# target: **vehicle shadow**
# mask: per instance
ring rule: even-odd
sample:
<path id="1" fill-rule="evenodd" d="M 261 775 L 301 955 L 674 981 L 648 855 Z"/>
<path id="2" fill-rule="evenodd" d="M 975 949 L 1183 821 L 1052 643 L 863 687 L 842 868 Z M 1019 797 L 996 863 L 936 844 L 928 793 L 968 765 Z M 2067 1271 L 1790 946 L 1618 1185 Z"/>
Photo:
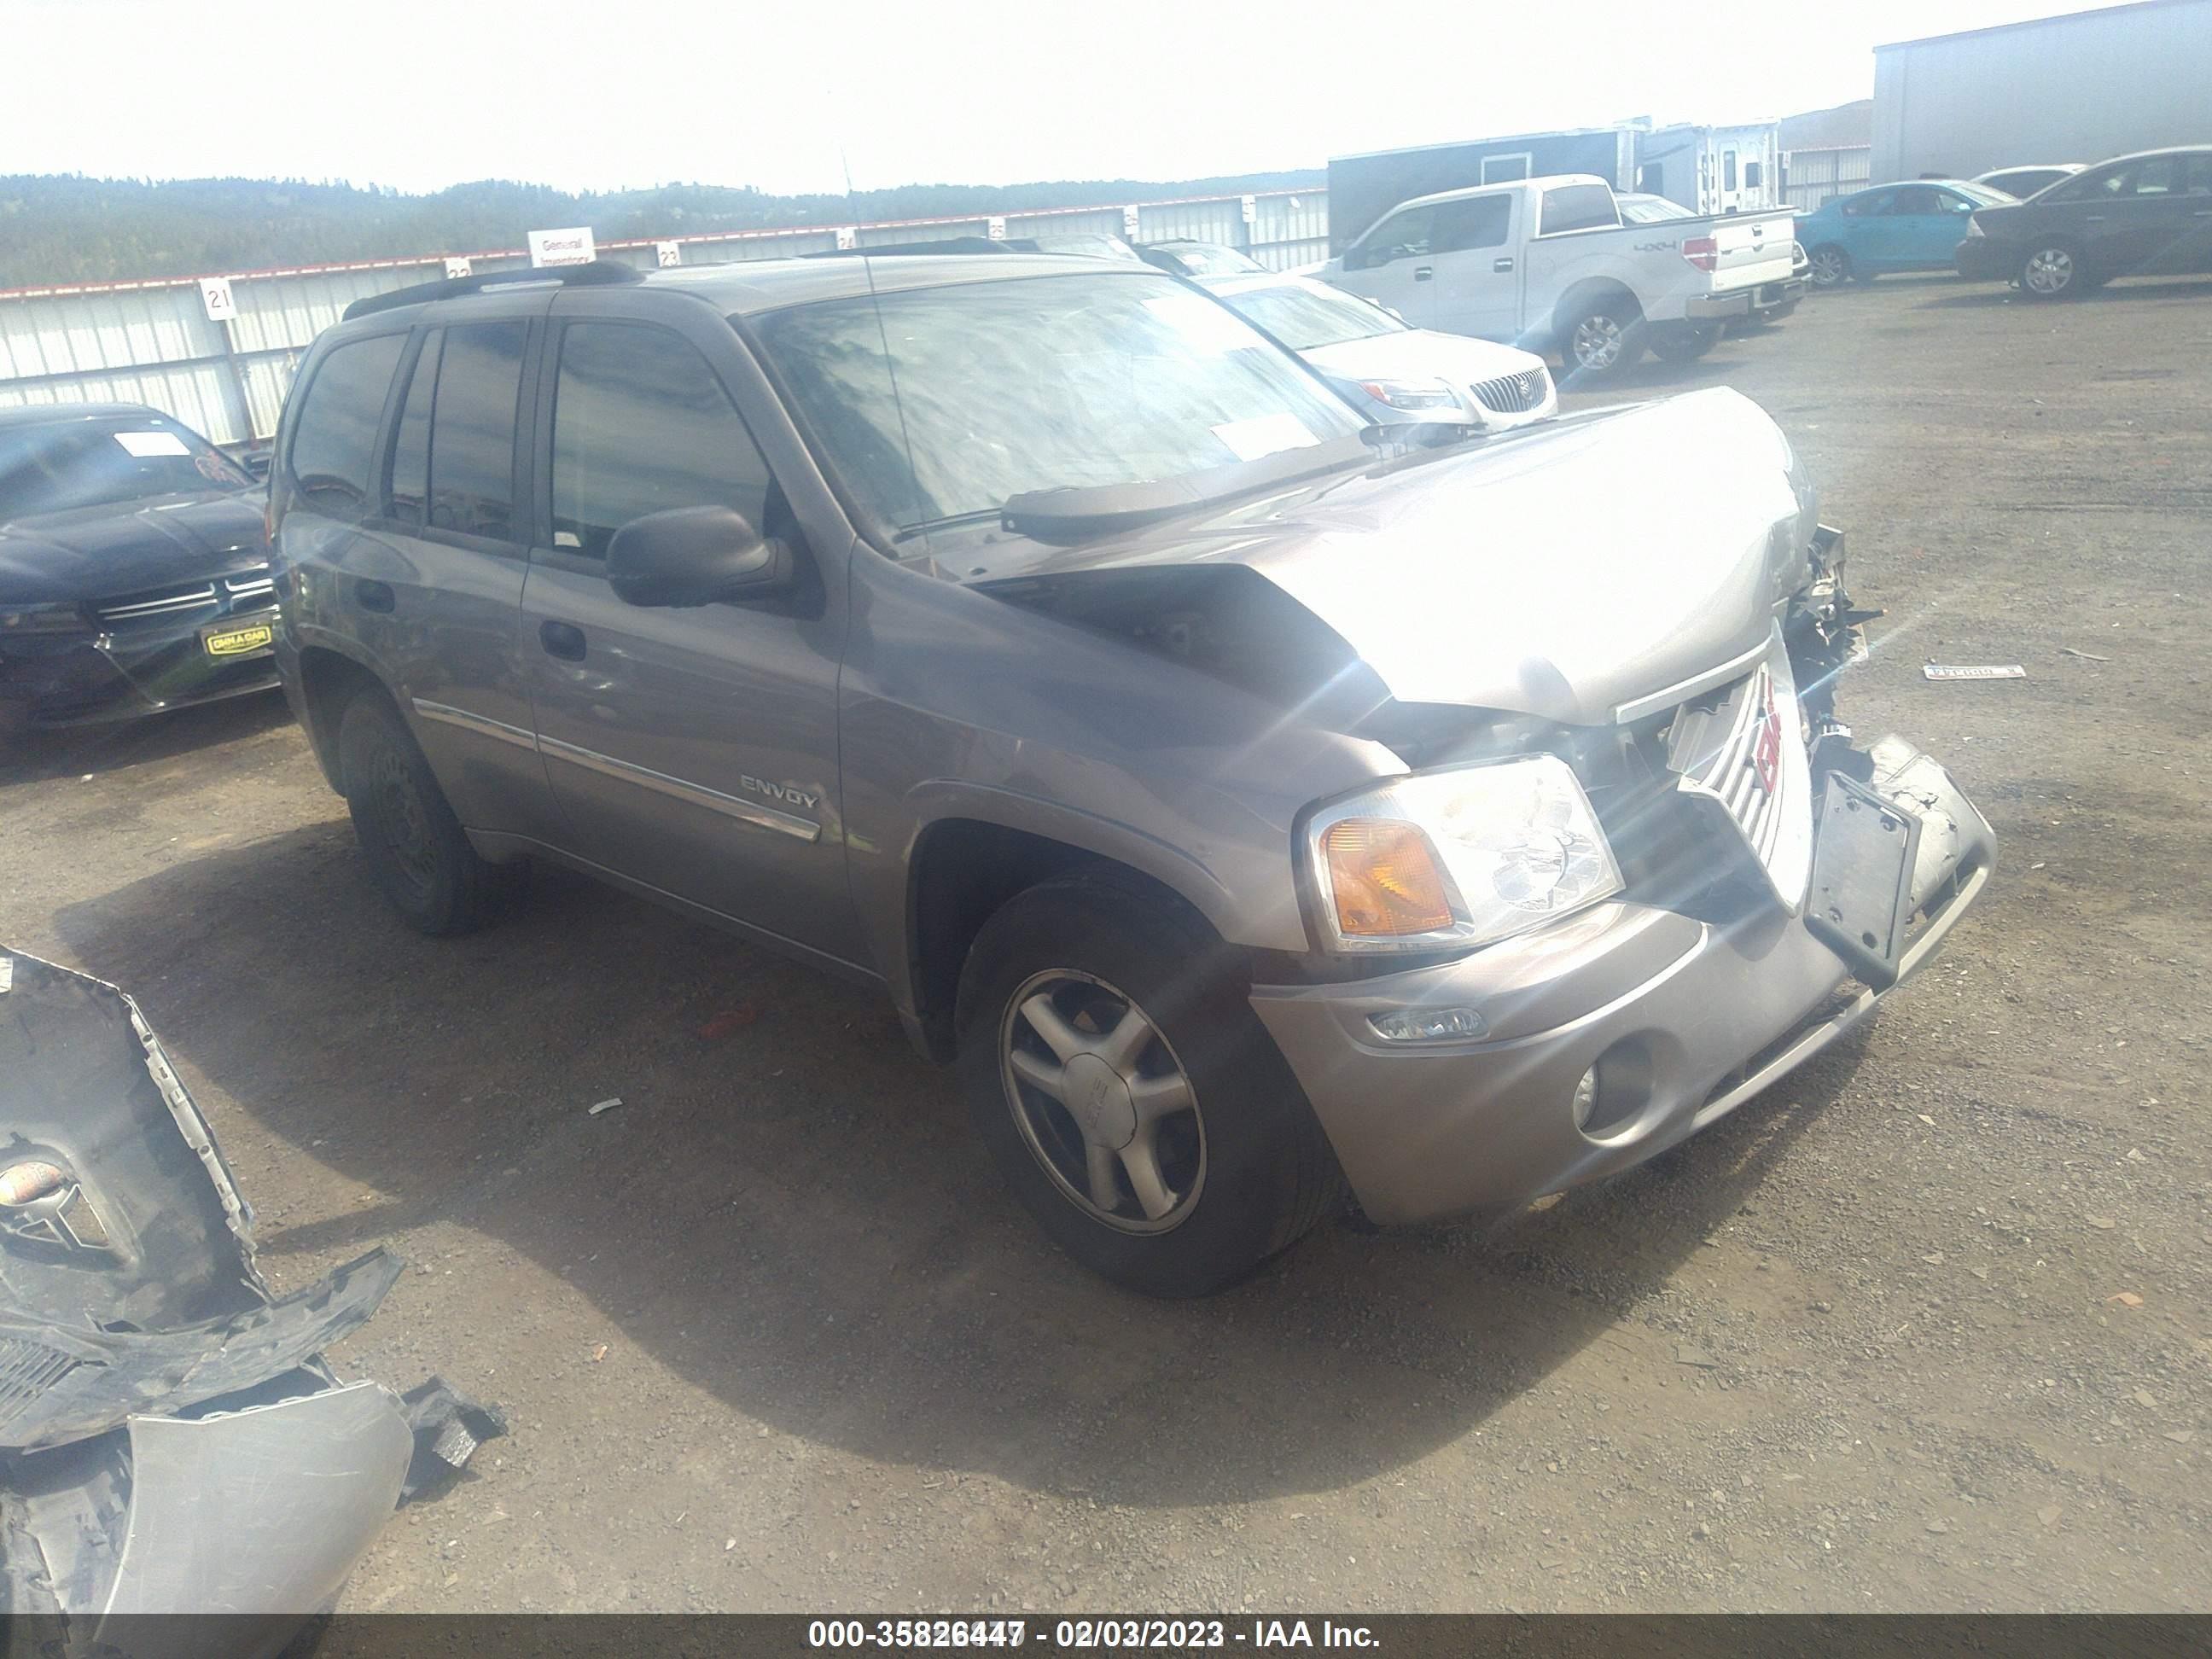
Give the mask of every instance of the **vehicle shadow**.
<path id="1" fill-rule="evenodd" d="M 261 734 L 290 720 L 289 709 L 280 691 L 272 690 L 116 722 L 20 732 L 0 739 L 0 785 L 52 780 L 168 759 L 220 743 Z"/>
<path id="2" fill-rule="evenodd" d="M 1522 1214 L 1498 1232 L 1451 1227 L 1376 1236 L 1328 1228 L 1243 1286 L 1203 1304 L 1155 1304 L 1107 1288 L 1052 1250 L 1000 1186 L 969 1136 L 949 1079 L 913 1056 L 879 994 L 834 981 L 580 878 L 548 874 L 500 927 L 463 940 L 428 941 L 404 931 L 362 880 L 342 819 L 170 866 L 57 918 L 76 960 L 136 994 L 222 1132 L 250 1141 L 240 1112 L 289 1147 L 311 1200 L 241 1177 L 264 1211 L 263 1255 L 281 1281 L 295 1284 L 379 1238 L 444 1221 L 494 1237 L 580 1290 L 625 1340 L 762 1424 L 881 1461 L 995 1476 L 1030 1489 L 1147 1506 L 1225 1501 L 1355 1484 L 1458 1439 L 1601 1337 L 1664 1376 L 1671 1278 L 1848 1084 L 1850 1046 L 1644 1170 Z M 573 1328 L 493 1316 L 501 1375 L 555 1374 L 576 1364 Z M 448 1322 L 411 1331 L 409 1352 L 448 1365 L 490 1359 Z M 459 1290 L 490 1309 L 543 1283 L 523 1268 Z M 405 1320 L 409 1279 L 386 1316 Z"/>
<path id="3" fill-rule="evenodd" d="M 2118 279 L 2067 300 L 2054 302 L 2030 299 L 2006 283 L 1976 285 L 1969 290 L 1938 295 L 1921 301 L 1921 309 L 1977 309 L 2006 306 L 2032 307 L 2056 315 L 2070 307 L 2177 298 L 2202 298 L 2212 295 L 2212 283 L 2192 278 L 2136 277 Z"/>

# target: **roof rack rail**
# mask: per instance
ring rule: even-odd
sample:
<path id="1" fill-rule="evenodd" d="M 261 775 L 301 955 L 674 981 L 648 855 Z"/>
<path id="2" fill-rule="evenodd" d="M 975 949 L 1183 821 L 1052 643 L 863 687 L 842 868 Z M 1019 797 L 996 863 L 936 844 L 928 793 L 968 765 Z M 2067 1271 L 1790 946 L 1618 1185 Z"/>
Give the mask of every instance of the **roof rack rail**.
<path id="1" fill-rule="evenodd" d="M 643 272 L 617 261 L 600 259 L 578 264 L 505 270 L 433 281 L 362 298 L 349 304 L 341 315 L 344 321 L 398 307 L 479 293 L 502 287 L 556 283 L 566 286 L 594 286 L 643 281 Z"/>

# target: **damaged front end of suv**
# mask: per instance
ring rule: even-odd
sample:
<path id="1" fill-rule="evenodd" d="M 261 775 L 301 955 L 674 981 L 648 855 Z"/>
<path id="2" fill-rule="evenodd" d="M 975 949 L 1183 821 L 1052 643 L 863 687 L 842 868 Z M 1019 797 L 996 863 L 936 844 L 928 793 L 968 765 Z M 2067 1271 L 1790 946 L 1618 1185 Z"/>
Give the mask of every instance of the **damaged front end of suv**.
<path id="1" fill-rule="evenodd" d="M 301 1617 L 331 1608 L 352 1569 L 404 1494 L 451 1474 L 504 1421 L 434 1380 L 403 1397 L 373 1382 L 341 1382 L 321 1352 L 368 1320 L 404 1267 L 388 1248 L 371 1251 L 301 1291 L 274 1297 L 254 1265 L 250 1212 L 204 1119 L 132 1000 L 114 987 L 22 953 L 0 950 L 0 1613 L 52 1621 L 53 1652 L 106 1650 L 131 1614 L 224 1614 L 222 1624 L 170 1632 L 162 1652 L 271 1651 L 288 1640 Z"/>

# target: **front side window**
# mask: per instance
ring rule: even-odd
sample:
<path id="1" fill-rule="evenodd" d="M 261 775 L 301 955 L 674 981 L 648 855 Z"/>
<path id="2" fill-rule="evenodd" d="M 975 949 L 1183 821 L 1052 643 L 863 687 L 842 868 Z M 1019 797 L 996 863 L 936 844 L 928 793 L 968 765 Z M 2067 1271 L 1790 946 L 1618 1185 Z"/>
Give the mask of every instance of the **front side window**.
<path id="1" fill-rule="evenodd" d="M 1243 289 L 1220 296 L 1231 307 L 1293 349 L 1303 351 L 1405 330 L 1407 325 L 1362 299 L 1325 285 L 1294 282 Z"/>
<path id="2" fill-rule="evenodd" d="M 1436 210 L 1433 206 L 1423 206 L 1405 210 L 1387 219 L 1364 240 L 1361 247 L 1364 264 L 1376 265 L 1398 258 L 1427 256 L 1431 252 Z"/>
<path id="3" fill-rule="evenodd" d="M 970 515 L 987 518 L 1021 493 L 1188 479 L 1199 501 L 1205 475 L 1235 464 L 1358 436 L 1360 420 L 1301 365 L 1225 307 L 1164 278 L 1105 273 L 978 282 L 795 307 L 760 319 L 759 332 L 771 362 L 831 471 L 860 507 L 899 532 Z"/>
<path id="4" fill-rule="evenodd" d="M 724 505 L 743 514 L 756 529 L 764 529 L 770 474 L 763 455 L 703 355 L 678 334 L 649 324 L 572 323 L 562 335 L 554 408 L 550 477 L 553 546 L 601 560 L 617 529 L 647 514 L 678 507 Z"/>
<path id="5" fill-rule="evenodd" d="M 131 416 L 70 417 L 58 410 L 54 422 L 0 428 L 0 524 L 22 518 L 178 494 L 246 489 L 252 481 L 198 435 L 154 413 Z"/>
<path id="6" fill-rule="evenodd" d="M 1598 228 L 1616 227 L 1619 218 L 1609 190 L 1601 185 L 1565 185 L 1544 191 L 1540 234 L 1547 235 Z"/>
<path id="7" fill-rule="evenodd" d="M 1502 246 L 1508 238 L 1511 211 L 1511 197 L 1502 194 L 1459 199 L 1437 204 L 1432 234 L 1432 252 L 1440 253 Z"/>
<path id="8" fill-rule="evenodd" d="M 356 523 L 374 514 L 375 438 L 406 336 L 396 333 L 340 344 L 323 359 L 307 390 L 290 447 L 288 469 L 303 505 L 318 514 Z"/>
<path id="9" fill-rule="evenodd" d="M 513 476 L 517 413 L 526 324 L 514 320 L 456 325 L 447 329 L 437 374 L 429 435 L 428 523 L 431 529 L 504 541 L 514 540 Z"/>

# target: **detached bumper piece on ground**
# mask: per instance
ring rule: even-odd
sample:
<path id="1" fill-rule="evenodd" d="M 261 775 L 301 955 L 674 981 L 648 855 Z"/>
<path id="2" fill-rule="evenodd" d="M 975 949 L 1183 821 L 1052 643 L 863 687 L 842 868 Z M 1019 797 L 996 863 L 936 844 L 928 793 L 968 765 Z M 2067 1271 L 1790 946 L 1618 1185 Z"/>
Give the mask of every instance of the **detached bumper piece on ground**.
<path id="1" fill-rule="evenodd" d="M 302 1291 L 273 1298 L 253 1264 L 250 1215 L 209 1129 L 134 1004 L 115 987 L 0 949 L 0 1615 L 27 1615 L 40 1638 L 23 1652 L 154 1655 L 275 1652 L 305 1617 L 332 1607 L 355 1564 L 402 1497 L 450 1477 L 505 1419 L 434 1378 L 403 1397 L 373 1382 L 339 1382 L 320 1351 L 367 1322 L 403 1270 L 399 1257 L 380 1247 Z M 207 1623 L 129 1615 L 228 1614 Z"/>

